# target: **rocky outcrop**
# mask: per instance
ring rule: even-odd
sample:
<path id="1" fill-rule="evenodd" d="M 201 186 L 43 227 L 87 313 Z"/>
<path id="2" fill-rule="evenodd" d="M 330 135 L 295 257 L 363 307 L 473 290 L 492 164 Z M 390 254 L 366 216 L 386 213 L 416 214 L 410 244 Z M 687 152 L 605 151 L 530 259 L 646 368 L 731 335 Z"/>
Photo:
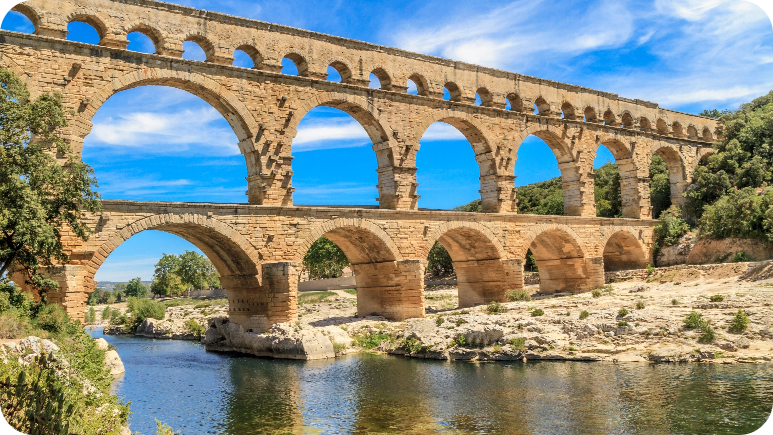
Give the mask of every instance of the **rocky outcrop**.
<path id="1" fill-rule="evenodd" d="M 688 257 L 693 249 L 698 239 L 693 234 L 689 233 L 681 237 L 675 245 L 669 246 L 661 247 L 656 258 L 656 263 L 658 267 L 663 267 L 689 263 L 688 262 Z"/>
<path id="2" fill-rule="evenodd" d="M 302 329 L 298 325 L 286 323 L 277 324 L 263 334 L 247 332 L 239 325 L 233 322 L 229 322 L 227 318 L 214 318 L 209 321 L 209 326 L 202 341 L 208 351 L 229 352 L 237 352 L 272 358 L 310 360 L 332 358 L 336 356 L 333 342 L 338 340 L 351 342 L 346 332 L 335 326 L 328 326 L 324 328 L 312 328 Z"/>
<path id="3" fill-rule="evenodd" d="M 159 320 L 150 318 L 146 318 L 137 328 L 134 335 L 152 338 L 174 339 L 181 340 L 199 340 L 201 336 L 193 332 L 186 326 L 182 320 L 173 320 L 169 319 Z"/>
<path id="4" fill-rule="evenodd" d="M 98 349 L 105 351 L 105 357 L 104 361 L 105 367 L 109 370 L 111 375 L 116 376 L 125 373 L 124 366 L 116 350 L 111 347 L 104 338 L 97 338 L 95 341 Z"/>

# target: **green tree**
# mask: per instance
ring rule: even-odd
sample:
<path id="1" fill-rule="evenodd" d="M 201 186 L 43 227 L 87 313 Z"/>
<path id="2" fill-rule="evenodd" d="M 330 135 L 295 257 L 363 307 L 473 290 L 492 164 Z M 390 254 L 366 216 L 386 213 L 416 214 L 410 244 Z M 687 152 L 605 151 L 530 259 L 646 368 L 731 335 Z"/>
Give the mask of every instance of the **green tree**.
<path id="1" fill-rule="evenodd" d="M 131 297 L 142 298 L 147 297 L 148 293 L 147 287 L 141 282 L 141 278 L 138 277 L 130 280 L 126 287 L 126 296 Z"/>
<path id="2" fill-rule="evenodd" d="M 671 199 L 670 182 L 667 164 L 658 154 L 653 155 L 649 170 L 650 182 L 650 192 L 652 211 L 652 216 L 655 220 L 660 216 L 662 212 L 671 206 Z"/>
<path id="3" fill-rule="evenodd" d="M 622 206 L 620 180 L 619 172 L 617 166 L 611 162 L 607 162 L 606 164 L 594 170 L 594 184 L 596 208 L 596 213 L 598 217 L 605 217 L 610 218 L 622 216 Z"/>
<path id="4" fill-rule="evenodd" d="M 428 255 L 426 272 L 433 276 L 439 277 L 450 273 L 454 271 L 451 257 L 444 246 L 439 242 L 435 242 Z"/>
<path id="5" fill-rule="evenodd" d="M 214 287 L 215 285 L 219 286 L 219 275 L 211 261 L 204 256 L 194 251 L 187 251 L 178 257 L 177 269 L 174 271 L 180 278 L 183 284 L 189 289 L 200 290 Z"/>
<path id="6" fill-rule="evenodd" d="M 309 271 L 310 279 L 328 278 L 339 277 L 345 267 L 349 265 L 349 260 L 341 249 L 332 241 L 324 237 L 321 237 L 313 243 L 304 257 L 303 262 L 304 267 Z"/>
<path id="7" fill-rule="evenodd" d="M 182 294 L 185 291 L 186 287 L 178 273 L 180 260 L 176 254 L 163 254 L 161 258 L 156 264 L 153 279 L 151 286 L 151 291 L 155 294 L 167 296 L 174 296 Z"/>
<path id="8" fill-rule="evenodd" d="M 67 126 L 61 95 L 43 94 L 32 101 L 25 84 L 10 71 L 0 68 L 0 191 L 0 277 L 11 269 L 25 276 L 25 281 L 43 293 L 58 287 L 54 281 L 43 276 L 41 267 L 67 263 L 69 259 L 62 246 L 62 232 L 66 231 L 75 237 L 86 240 L 91 230 L 82 222 L 84 212 L 98 212 L 101 208 L 99 196 L 93 189 L 97 185 L 91 167 L 81 162 L 59 134 L 60 130 Z"/>

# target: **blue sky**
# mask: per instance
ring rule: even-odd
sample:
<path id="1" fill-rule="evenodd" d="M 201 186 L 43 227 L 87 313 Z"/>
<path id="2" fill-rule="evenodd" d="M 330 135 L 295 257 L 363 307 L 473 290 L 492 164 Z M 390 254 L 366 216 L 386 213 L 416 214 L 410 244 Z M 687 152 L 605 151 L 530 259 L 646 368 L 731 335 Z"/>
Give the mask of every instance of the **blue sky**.
<path id="1" fill-rule="evenodd" d="M 773 89 L 773 25 L 761 9 L 745 1 L 693 0 L 661 1 L 563 1 L 559 3 L 535 0 L 508 2 L 420 1 L 393 2 L 194 0 L 175 3 L 396 47 L 583 86 L 659 103 L 663 107 L 697 114 L 705 108 L 731 108 Z M 92 132 L 86 139 L 82 158 L 95 169 L 104 199 L 228 202 L 246 202 L 246 168 L 231 127 L 213 107 L 185 91 L 162 87 L 145 87 L 124 91 L 110 98 L 96 114 Z M 378 204 L 376 161 L 366 133 L 351 117 L 334 109 L 316 108 L 303 119 L 293 145 L 294 201 L 298 204 Z M 470 145 L 452 126 L 436 123 L 425 133 L 417 159 L 420 207 L 447 209 L 478 198 L 479 174 Z M 154 264 L 163 253 L 177 253 L 196 248 L 178 237 L 157 231 L 138 234 L 113 252 L 96 275 L 98 280 L 124 281 L 136 276 L 151 280 Z M 544 180 L 560 175 L 555 158 L 542 141 L 531 137 L 521 146 L 515 168 L 516 186 Z M 96 44 L 97 33 L 86 24 L 70 23 L 68 39 Z M 33 27 L 20 14 L 8 13 L 2 23 L 2 29 L 31 32 Z M 152 43 L 140 34 L 130 34 L 129 50 L 153 52 Z M 185 42 L 185 59 L 204 60 L 204 53 L 195 43 Z M 609 152 L 601 148 L 595 167 L 614 160 Z M 248 56 L 237 52 L 236 66 L 251 66 Z M 283 73 L 296 73 L 292 63 L 285 59 Z"/>

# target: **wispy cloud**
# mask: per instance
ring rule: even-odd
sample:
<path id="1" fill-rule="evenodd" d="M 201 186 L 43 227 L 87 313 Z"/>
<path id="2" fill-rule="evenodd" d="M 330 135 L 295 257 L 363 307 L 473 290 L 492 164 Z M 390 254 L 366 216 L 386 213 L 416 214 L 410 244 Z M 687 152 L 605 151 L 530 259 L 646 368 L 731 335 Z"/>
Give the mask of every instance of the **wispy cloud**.
<path id="1" fill-rule="evenodd" d="M 355 120 L 349 117 L 328 117 L 316 119 L 312 117 L 309 121 L 303 121 L 293 142 L 293 152 L 299 152 L 325 149 L 346 148 L 357 147 L 371 144 L 370 139 L 363 127 Z"/>

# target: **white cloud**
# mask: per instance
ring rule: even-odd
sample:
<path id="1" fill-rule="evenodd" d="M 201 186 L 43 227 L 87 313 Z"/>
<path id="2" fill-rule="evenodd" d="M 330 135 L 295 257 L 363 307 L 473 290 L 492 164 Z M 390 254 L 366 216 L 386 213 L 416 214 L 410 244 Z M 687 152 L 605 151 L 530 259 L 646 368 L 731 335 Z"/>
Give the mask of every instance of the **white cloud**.
<path id="1" fill-rule="evenodd" d="M 421 142 L 440 141 L 454 140 L 467 141 L 464 135 L 456 128 L 448 124 L 440 122 L 436 122 L 429 127 L 421 138 Z"/>
<path id="2" fill-rule="evenodd" d="M 349 118 L 342 118 L 327 117 L 325 118 L 309 118 L 309 122 L 303 122 L 299 127 L 298 132 L 292 143 L 292 152 L 299 152 L 326 149 L 345 148 L 364 146 L 371 144 L 371 140 L 362 126 L 356 120 Z"/>
<path id="3" fill-rule="evenodd" d="M 189 151 L 223 155 L 234 155 L 239 153 L 235 135 L 232 130 L 216 126 L 215 122 L 224 118 L 212 107 L 195 110 L 142 112 L 131 112 L 108 118 L 95 124 L 87 139 L 97 146 L 116 148 L 140 148 L 152 154 L 165 154 L 183 151 Z"/>

